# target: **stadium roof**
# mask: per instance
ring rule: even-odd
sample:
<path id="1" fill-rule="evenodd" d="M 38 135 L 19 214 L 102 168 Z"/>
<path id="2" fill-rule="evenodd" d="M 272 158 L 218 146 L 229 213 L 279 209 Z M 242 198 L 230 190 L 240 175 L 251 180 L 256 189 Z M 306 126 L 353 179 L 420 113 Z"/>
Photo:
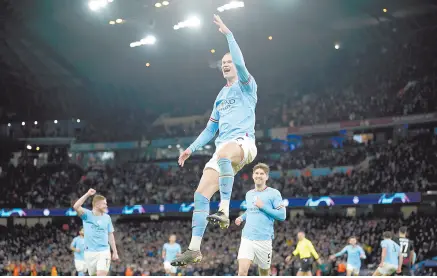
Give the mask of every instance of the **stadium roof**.
<path id="1" fill-rule="evenodd" d="M 5 0 L 16 19 L 7 26 L 9 35 L 2 47 L 3 56 L 16 58 L 8 63 L 12 66 L 20 67 L 13 61 L 18 60 L 25 65 L 31 76 L 39 80 L 34 84 L 41 90 L 57 92 L 63 86 L 68 87 L 70 92 L 91 90 L 98 93 L 95 97 L 105 98 L 114 94 L 122 94 L 126 91 L 134 91 L 144 98 L 140 101 L 149 107 L 161 107 L 164 102 L 167 109 L 177 110 L 178 106 L 206 109 L 204 103 L 211 103 L 224 82 L 215 68 L 218 61 L 227 50 L 226 40 L 217 31 L 212 22 L 212 14 L 217 13 L 217 7 L 230 2 L 221 0 L 169 0 L 169 5 L 158 8 L 154 7 L 157 0 L 115 0 L 103 9 L 94 12 L 89 9 L 87 0 L 74 1 L 68 0 Z M 294 66 L 316 57 L 315 53 L 323 53 L 333 50 L 334 43 L 350 39 L 359 28 L 375 26 L 382 22 L 389 22 L 419 14 L 434 13 L 437 7 L 432 1 L 373 0 L 246 0 L 244 8 L 227 11 L 220 14 L 237 38 L 252 73 L 258 79 L 279 79 L 288 74 Z M 190 15 L 197 15 L 202 21 L 201 28 L 173 30 L 173 26 Z M 141 39 L 150 34 L 158 38 L 155 45 L 130 48 L 130 43 Z M 122 18 L 124 23 L 111 25 L 109 21 Z M 70 93 L 65 96 L 76 102 L 74 95 Z M 19 26 L 21 32 L 13 32 Z"/>

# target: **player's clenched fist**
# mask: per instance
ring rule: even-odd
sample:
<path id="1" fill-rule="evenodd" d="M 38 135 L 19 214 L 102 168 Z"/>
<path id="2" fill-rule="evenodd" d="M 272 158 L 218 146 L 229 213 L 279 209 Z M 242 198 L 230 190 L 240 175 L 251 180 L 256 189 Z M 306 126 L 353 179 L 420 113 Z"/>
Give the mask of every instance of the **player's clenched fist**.
<path id="1" fill-rule="evenodd" d="M 88 190 L 87 194 L 90 196 L 94 195 L 96 192 L 96 190 L 95 190 L 91 188 L 91 189 Z"/>
<path id="2" fill-rule="evenodd" d="M 238 226 L 240 226 L 243 221 L 242 217 L 238 217 L 235 221 L 235 224 Z"/>

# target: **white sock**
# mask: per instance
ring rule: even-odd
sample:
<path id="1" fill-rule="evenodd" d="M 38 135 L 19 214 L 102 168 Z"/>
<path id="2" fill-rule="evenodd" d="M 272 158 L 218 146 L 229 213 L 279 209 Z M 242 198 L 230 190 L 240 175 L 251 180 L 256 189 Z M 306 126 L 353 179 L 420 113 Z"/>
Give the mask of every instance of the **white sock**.
<path id="1" fill-rule="evenodd" d="M 195 251 L 199 251 L 200 250 L 201 240 L 202 242 L 202 237 L 196 236 L 192 236 L 190 244 L 188 249 Z"/>
<path id="2" fill-rule="evenodd" d="M 229 217 L 229 212 L 230 200 L 221 200 L 219 208 L 219 211 L 222 211 L 225 215 Z"/>

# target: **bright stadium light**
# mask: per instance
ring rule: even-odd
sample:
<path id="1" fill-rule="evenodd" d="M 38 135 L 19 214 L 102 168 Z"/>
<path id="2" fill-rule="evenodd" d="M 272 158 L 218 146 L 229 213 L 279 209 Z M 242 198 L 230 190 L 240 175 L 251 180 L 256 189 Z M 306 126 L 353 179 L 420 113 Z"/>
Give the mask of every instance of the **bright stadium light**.
<path id="1" fill-rule="evenodd" d="M 119 24 L 122 23 L 123 23 L 123 19 L 119 19 L 121 18 L 117 19 L 116 20 L 115 22 Z"/>
<path id="2" fill-rule="evenodd" d="M 144 45 L 152 45 L 156 43 L 156 37 L 151 35 L 150 35 L 139 41 L 134 42 L 130 43 L 130 47 L 132 48 Z"/>
<path id="3" fill-rule="evenodd" d="M 199 18 L 195 16 L 191 16 L 193 17 L 190 17 L 186 20 L 178 23 L 178 24 L 173 26 L 174 30 L 177 30 L 181 28 L 184 28 L 189 27 L 187 28 L 199 27 L 201 23 L 201 22 Z"/>
<path id="4" fill-rule="evenodd" d="M 97 11 L 102 8 L 106 7 L 108 3 L 112 3 L 114 1 L 112 0 L 93 0 L 89 2 L 88 5 L 91 11 Z"/>
<path id="5" fill-rule="evenodd" d="M 114 25 L 116 22 L 111 20 L 112 21 L 109 21 L 110 26 L 111 25 Z"/>
<path id="6" fill-rule="evenodd" d="M 39 123 L 36 121 L 34 121 L 34 124 L 37 125 Z"/>
<path id="7" fill-rule="evenodd" d="M 11 127 L 11 123 L 8 123 L 8 127 Z"/>
<path id="8" fill-rule="evenodd" d="M 220 12 L 223 12 L 227 10 L 240 8 L 244 7 L 244 2 L 242 1 L 233 1 L 229 3 L 219 7 L 216 9 Z"/>
<path id="9" fill-rule="evenodd" d="M 25 127 L 25 122 L 24 121 L 21 123 L 23 127 L 24 125 Z"/>
<path id="10" fill-rule="evenodd" d="M 156 40 L 157 39 L 153 36 L 149 36 L 151 35 L 148 36 L 140 41 L 143 45 L 151 45 L 155 44 Z"/>
<path id="11" fill-rule="evenodd" d="M 164 1 L 163 0 L 162 5 L 166 6 L 170 4 L 169 3 L 168 1 Z"/>
<path id="12" fill-rule="evenodd" d="M 27 145 L 27 149 L 30 150 L 32 149 L 32 146 L 31 145 Z"/>
<path id="13" fill-rule="evenodd" d="M 155 5 L 156 8 L 159 8 L 163 5 L 161 3 L 157 2 Z"/>
<path id="14" fill-rule="evenodd" d="M 59 122 L 56 120 L 54 120 L 54 124 L 57 124 Z"/>

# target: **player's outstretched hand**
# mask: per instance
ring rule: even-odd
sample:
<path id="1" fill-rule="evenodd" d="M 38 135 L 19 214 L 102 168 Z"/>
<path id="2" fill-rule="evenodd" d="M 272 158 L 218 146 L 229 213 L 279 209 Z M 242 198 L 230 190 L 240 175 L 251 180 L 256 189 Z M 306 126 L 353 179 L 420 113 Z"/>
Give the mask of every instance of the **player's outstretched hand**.
<path id="1" fill-rule="evenodd" d="M 225 34 L 230 34 L 231 32 L 228 27 L 224 24 L 222 20 L 218 15 L 214 14 L 214 18 L 213 20 L 215 24 L 219 27 L 219 30 L 222 34 L 227 35 Z"/>
<path id="2" fill-rule="evenodd" d="M 238 217 L 235 221 L 235 224 L 238 226 L 240 226 L 243 221 L 242 217 Z"/>
<path id="3" fill-rule="evenodd" d="M 190 157 L 191 153 L 192 153 L 190 149 L 186 149 L 185 151 L 181 153 L 178 159 L 178 163 L 182 168 L 184 165 L 185 160 L 186 160 Z"/>
<path id="4" fill-rule="evenodd" d="M 119 258 L 118 253 L 113 253 L 112 256 L 112 260 L 114 261 L 119 260 Z"/>
<path id="5" fill-rule="evenodd" d="M 287 263 L 291 261 L 292 257 L 291 255 L 290 255 L 286 257 L 285 262 L 287 262 Z"/>
<path id="6" fill-rule="evenodd" d="M 96 190 L 95 190 L 91 188 L 91 189 L 88 190 L 87 194 L 90 196 L 94 195 L 96 192 Z"/>

